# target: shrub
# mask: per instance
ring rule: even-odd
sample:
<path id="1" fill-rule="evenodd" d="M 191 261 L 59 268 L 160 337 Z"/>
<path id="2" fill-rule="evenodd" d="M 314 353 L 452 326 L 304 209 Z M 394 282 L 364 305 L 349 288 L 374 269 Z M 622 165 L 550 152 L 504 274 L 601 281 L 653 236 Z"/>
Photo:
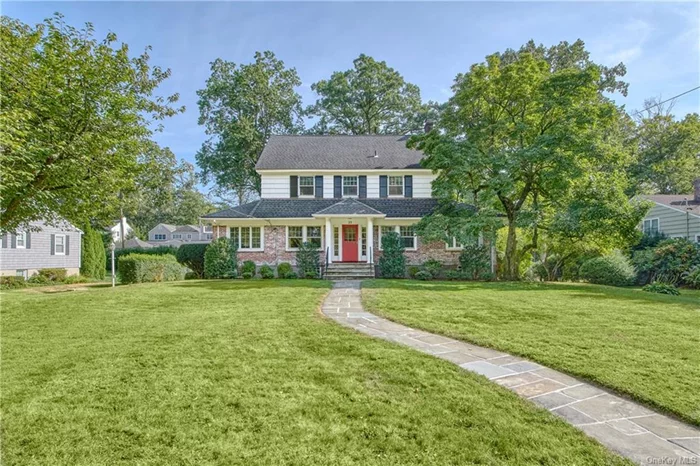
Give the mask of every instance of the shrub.
<path id="1" fill-rule="evenodd" d="M 423 263 L 423 267 L 426 271 L 430 273 L 432 277 L 438 277 L 441 273 L 443 268 L 443 264 L 439 260 L 433 259 L 429 259 Z"/>
<path id="2" fill-rule="evenodd" d="M 465 279 L 477 280 L 485 273 L 490 272 L 491 265 L 490 260 L 489 250 L 487 247 L 476 244 L 468 244 L 463 246 L 462 252 L 460 254 L 459 259 L 460 267 Z"/>
<path id="3" fill-rule="evenodd" d="M 669 284 L 658 282 L 653 282 L 653 283 L 646 285 L 642 288 L 643 291 L 662 294 L 673 295 L 680 295 L 679 290 L 674 286 Z"/>
<path id="4" fill-rule="evenodd" d="M 184 276 L 185 280 L 189 280 L 201 278 L 198 274 L 192 271 L 187 271 Z"/>
<path id="5" fill-rule="evenodd" d="M 297 273 L 296 273 L 292 271 L 290 272 L 289 272 L 283 277 L 286 279 L 294 279 L 298 278 Z"/>
<path id="6" fill-rule="evenodd" d="M 35 285 L 48 285 L 54 283 L 47 276 L 38 274 L 39 273 L 35 273 L 26 281 L 29 283 Z"/>
<path id="7" fill-rule="evenodd" d="M 140 254 L 161 256 L 162 255 L 171 255 L 175 258 L 178 248 L 171 246 L 159 246 L 151 248 L 128 248 L 115 250 L 115 270 L 118 271 L 119 267 L 119 261 L 121 257 L 135 253 Z M 106 261 L 106 270 L 111 272 L 111 253 Z"/>
<path id="8" fill-rule="evenodd" d="M 183 244 L 177 249 L 176 256 L 177 261 L 189 269 L 196 274 L 198 278 L 202 278 L 204 275 L 204 257 L 208 244 Z"/>
<path id="9" fill-rule="evenodd" d="M 300 276 L 306 278 L 318 278 L 318 276 L 320 265 L 320 254 L 316 246 L 308 242 L 304 242 L 298 250 L 296 254 L 296 258 L 297 268 Z"/>
<path id="10" fill-rule="evenodd" d="M 281 262 L 277 267 L 277 274 L 278 278 L 290 278 L 289 275 L 293 273 L 294 273 L 291 264 L 287 262 Z"/>
<path id="11" fill-rule="evenodd" d="M 90 281 L 88 277 L 78 274 L 79 275 L 75 275 L 67 276 L 63 281 L 64 284 L 74 284 L 85 283 L 89 281 Z"/>
<path id="12" fill-rule="evenodd" d="M 262 278 L 265 279 L 270 279 L 274 278 L 274 273 L 273 269 L 269 265 L 265 264 L 260 267 L 260 268 L 259 272 Z"/>
<path id="13" fill-rule="evenodd" d="M 456 270 L 447 270 L 444 274 L 446 279 L 451 280 L 461 280 L 465 277 L 464 276 L 463 272 Z"/>
<path id="14" fill-rule="evenodd" d="M 241 275 L 245 278 L 251 278 L 255 276 L 256 272 L 256 264 L 251 260 L 248 260 L 244 261 L 241 267 Z M 250 275 L 247 277 L 243 275 L 245 275 Z"/>
<path id="15" fill-rule="evenodd" d="M 205 278 L 235 278 L 237 275 L 237 260 L 236 251 L 237 245 L 228 238 L 222 237 L 216 240 L 211 242 L 207 247 L 205 251 L 204 264 L 204 274 Z"/>
<path id="16" fill-rule="evenodd" d="M 673 283 L 677 283 L 682 281 L 685 273 L 690 271 L 696 267 L 700 266 L 700 244 L 691 242 L 682 238 L 676 239 L 668 239 L 659 243 L 656 247 L 639 252 L 635 254 L 635 265 L 638 265 L 640 270 L 646 271 L 646 280 L 650 282 L 653 281 L 663 281 Z"/>
<path id="17" fill-rule="evenodd" d="M 81 266 L 80 271 L 83 276 L 99 279 L 104 279 L 106 272 L 106 251 L 103 244 L 102 235 L 88 224 L 84 228 L 84 233 L 82 237 L 81 255 Z"/>
<path id="18" fill-rule="evenodd" d="M 255 276 L 254 275 L 253 273 L 249 271 L 244 271 L 246 272 L 242 272 L 241 275 L 243 279 L 251 279 Z"/>
<path id="19" fill-rule="evenodd" d="M 185 270 L 177 261 L 174 256 L 170 255 L 131 254 L 120 258 L 120 264 L 119 275 L 122 283 L 131 284 L 131 283 L 154 282 L 172 281 L 184 279 Z"/>
<path id="20" fill-rule="evenodd" d="M 416 266 L 409 266 L 408 269 L 407 268 L 409 278 L 414 279 L 416 278 L 417 273 L 421 270 L 420 267 Z"/>
<path id="21" fill-rule="evenodd" d="M 692 288 L 700 289 L 700 266 L 696 266 L 691 270 L 684 273 L 682 277 L 685 284 Z"/>
<path id="22" fill-rule="evenodd" d="M 384 278 L 404 278 L 406 271 L 406 259 L 404 253 L 404 246 L 397 232 L 390 232 L 383 235 L 381 239 L 383 252 L 378 262 L 380 270 L 380 276 Z"/>
<path id="23" fill-rule="evenodd" d="M 415 278 L 419 280 L 430 280 L 434 277 L 433 276 L 429 271 L 425 270 L 421 270 L 416 273 Z"/>
<path id="24" fill-rule="evenodd" d="M 635 270 L 627 258 L 618 251 L 609 255 L 591 259 L 583 263 L 580 269 L 579 274 L 581 278 L 591 283 L 615 286 L 627 286 L 633 284 L 636 275 Z"/>
<path id="25" fill-rule="evenodd" d="M 38 270 L 38 275 L 45 278 L 51 282 L 62 282 L 66 279 L 67 275 L 67 270 L 60 268 L 46 268 Z"/>
<path id="26" fill-rule="evenodd" d="M 2 276 L 0 279 L 0 289 L 15 289 L 27 287 L 27 283 L 23 277 L 19 276 Z"/>

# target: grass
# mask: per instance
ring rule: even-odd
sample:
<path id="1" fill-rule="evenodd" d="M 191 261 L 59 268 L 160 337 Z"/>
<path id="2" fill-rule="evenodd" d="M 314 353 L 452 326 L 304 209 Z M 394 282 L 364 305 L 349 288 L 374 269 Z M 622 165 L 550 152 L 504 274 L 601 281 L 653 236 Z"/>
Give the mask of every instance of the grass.
<path id="1" fill-rule="evenodd" d="M 479 283 L 393 281 L 370 281 L 363 283 L 363 299 L 368 310 L 405 324 L 526 357 L 545 365 L 590 380 L 695 424 L 700 424 L 700 295 L 686 292 L 678 297 L 647 293 L 638 290 L 578 284 Z"/>
<path id="2" fill-rule="evenodd" d="M 325 465 L 433 464 L 538 465 L 629 464 L 559 419 L 478 376 L 430 356 L 350 331 L 321 316 L 317 309 L 328 289 L 328 282 L 299 280 L 295 281 L 192 281 L 51 293 L 35 290 L 2 292 L 2 369 L 1 392 L 3 465 L 223 464 L 268 465 L 272 464 Z"/>

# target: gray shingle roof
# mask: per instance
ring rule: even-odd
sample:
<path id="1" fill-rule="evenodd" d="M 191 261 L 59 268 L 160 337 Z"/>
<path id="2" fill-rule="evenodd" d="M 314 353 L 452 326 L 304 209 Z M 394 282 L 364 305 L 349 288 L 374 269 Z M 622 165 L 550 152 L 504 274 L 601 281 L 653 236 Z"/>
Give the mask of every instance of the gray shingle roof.
<path id="1" fill-rule="evenodd" d="M 382 215 L 383 213 L 353 198 L 349 198 L 338 202 L 330 206 L 315 213 L 317 215 Z"/>
<path id="2" fill-rule="evenodd" d="M 407 136 L 366 135 L 356 136 L 335 135 L 331 136 L 314 136 L 306 135 L 300 136 L 284 135 L 270 137 L 256 165 L 256 169 L 410 169 L 421 168 L 420 161 L 423 156 L 422 152 L 406 148 Z"/>
<path id="3" fill-rule="evenodd" d="M 684 212 L 687 211 L 691 214 L 698 216 L 700 216 L 700 202 L 694 200 L 693 194 L 686 194 L 684 195 L 641 195 L 640 197 Z"/>

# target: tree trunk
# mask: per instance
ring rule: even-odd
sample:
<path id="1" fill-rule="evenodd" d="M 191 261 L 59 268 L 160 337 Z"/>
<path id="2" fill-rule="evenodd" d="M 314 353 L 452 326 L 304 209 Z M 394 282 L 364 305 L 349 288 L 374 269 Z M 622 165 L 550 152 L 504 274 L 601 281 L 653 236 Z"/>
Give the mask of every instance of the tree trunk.
<path id="1" fill-rule="evenodd" d="M 508 231 L 505 255 L 505 278 L 508 280 L 519 280 L 519 266 L 517 246 L 516 227 L 515 218 L 508 218 Z"/>

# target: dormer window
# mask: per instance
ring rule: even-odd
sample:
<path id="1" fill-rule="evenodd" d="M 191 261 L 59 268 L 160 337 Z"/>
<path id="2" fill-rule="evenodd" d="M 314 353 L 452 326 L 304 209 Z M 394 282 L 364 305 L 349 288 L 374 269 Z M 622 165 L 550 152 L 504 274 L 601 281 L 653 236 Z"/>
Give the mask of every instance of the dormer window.
<path id="1" fill-rule="evenodd" d="M 343 176 L 343 196 L 358 196 L 358 176 Z"/>
<path id="2" fill-rule="evenodd" d="M 388 182 L 389 186 L 389 196 L 404 196 L 404 180 L 402 176 L 389 176 Z"/>
<path id="3" fill-rule="evenodd" d="M 313 197 L 315 193 L 314 192 L 314 176 L 299 176 L 299 197 Z"/>

